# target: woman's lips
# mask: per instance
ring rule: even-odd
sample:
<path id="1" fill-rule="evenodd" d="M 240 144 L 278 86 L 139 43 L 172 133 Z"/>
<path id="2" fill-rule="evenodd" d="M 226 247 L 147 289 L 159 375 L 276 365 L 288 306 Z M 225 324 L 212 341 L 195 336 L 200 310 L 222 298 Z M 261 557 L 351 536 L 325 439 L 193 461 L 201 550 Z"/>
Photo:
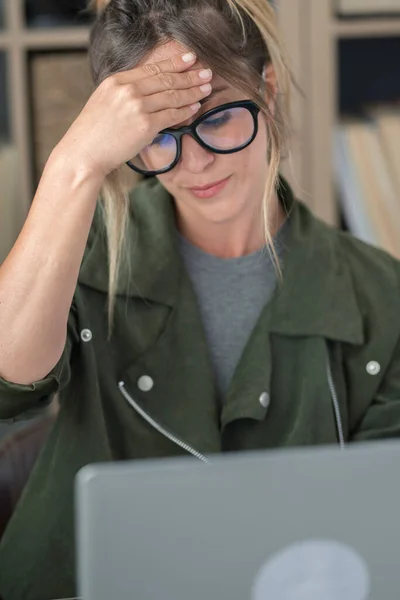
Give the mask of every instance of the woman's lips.
<path id="1" fill-rule="evenodd" d="M 230 178 L 230 176 L 227 178 L 213 183 L 208 186 L 204 187 L 198 187 L 190 188 L 190 190 L 196 197 L 203 198 L 209 198 L 215 195 L 221 191 L 225 186 Z"/>

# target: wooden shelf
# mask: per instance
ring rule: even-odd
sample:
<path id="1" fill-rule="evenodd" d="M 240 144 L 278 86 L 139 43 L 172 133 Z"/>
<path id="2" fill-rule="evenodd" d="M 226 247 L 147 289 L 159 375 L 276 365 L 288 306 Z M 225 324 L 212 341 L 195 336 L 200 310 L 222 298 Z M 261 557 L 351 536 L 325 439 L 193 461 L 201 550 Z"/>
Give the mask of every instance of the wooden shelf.
<path id="1" fill-rule="evenodd" d="M 34 29 L 25 29 L 18 34 L 12 36 L 6 33 L 0 33 L 0 50 L 4 50 L 12 46 L 17 46 L 29 51 L 30 50 L 72 49 L 82 47 L 87 47 L 89 39 L 89 28 L 85 27 L 70 27 L 68 28 Z"/>
<path id="2" fill-rule="evenodd" d="M 337 19 L 333 23 L 333 34 L 339 38 L 375 37 L 391 37 L 400 36 L 400 15 L 392 18 L 364 18 L 344 20 Z"/>
<path id="3" fill-rule="evenodd" d="M 43 29 L 40 30 L 28 29 L 21 35 L 21 43 L 28 49 L 44 49 L 69 48 L 86 47 L 89 40 L 89 29 L 85 27 L 71 27 L 69 28 L 62 28 L 58 29 L 54 28 L 49 30 Z"/>

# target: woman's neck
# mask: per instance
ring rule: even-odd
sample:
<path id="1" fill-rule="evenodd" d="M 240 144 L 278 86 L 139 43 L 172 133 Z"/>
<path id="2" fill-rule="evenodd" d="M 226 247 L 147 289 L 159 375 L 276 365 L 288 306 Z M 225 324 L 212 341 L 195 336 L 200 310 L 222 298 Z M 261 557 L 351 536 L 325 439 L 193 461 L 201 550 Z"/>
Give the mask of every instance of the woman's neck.
<path id="1" fill-rule="evenodd" d="M 189 242 L 208 253 L 223 258 L 235 258 L 253 253 L 261 249 L 266 244 L 264 226 L 260 207 L 252 214 L 246 212 L 227 222 L 219 223 L 202 220 L 198 214 L 194 214 L 185 207 L 176 202 L 177 226 L 179 231 Z M 270 233 L 274 237 L 284 223 L 286 216 L 277 195 L 271 200 L 270 215 Z"/>

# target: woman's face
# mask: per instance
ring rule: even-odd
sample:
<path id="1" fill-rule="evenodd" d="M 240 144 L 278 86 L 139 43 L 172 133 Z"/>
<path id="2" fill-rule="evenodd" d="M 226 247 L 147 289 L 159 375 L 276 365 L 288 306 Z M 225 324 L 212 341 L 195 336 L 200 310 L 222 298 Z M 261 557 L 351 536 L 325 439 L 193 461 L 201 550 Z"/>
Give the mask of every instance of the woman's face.
<path id="1" fill-rule="evenodd" d="M 221 223 L 234 220 L 248 210 L 252 213 L 260 207 L 265 183 L 267 146 L 266 128 L 263 115 L 259 113 L 259 129 L 255 140 L 245 149 L 236 153 L 224 155 L 214 153 L 201 147 L 194 139 L 187 135 L 182 137 L 182 154 L 179 163 L 170 171 L 156 177 L 174 198 L 177 205 L 184 213 L 208 222 Z M 192 119 L 179 124 L 179 126 L 188 125 L 205 112 L 224 103 L 245 99 L 243 92 L 232 87 L 220 77 L 214 75 L 211 83 L 214 92 Z M 175 41 L 171 41 L 152 52 L 145 63 L 151 63 L 171 57 L 188 50 Z M 228 181 L 214 193 L 209 193 L 200 195 L 192 190 L 193 187 L 202 187 L 226 179 Z M 206 65 L 197 62 L 194 67 L 199 68 Z"/>

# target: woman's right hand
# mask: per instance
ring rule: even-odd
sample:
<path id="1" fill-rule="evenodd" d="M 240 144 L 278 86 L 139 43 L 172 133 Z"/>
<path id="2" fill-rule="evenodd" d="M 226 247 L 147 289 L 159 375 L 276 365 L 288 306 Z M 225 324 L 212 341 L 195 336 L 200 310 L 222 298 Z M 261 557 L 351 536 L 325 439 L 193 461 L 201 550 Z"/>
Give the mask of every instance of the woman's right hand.
<path id="1" fill-rule="evenodd" d="M 210 94 L 210 89 L 203 91 L 199 87 L 210 81 L 211 75 L 205 78 L 200 77 L 201 69 L 188 69 L 195 63 L 196 57 L 186 63 L 180 54 L 173 58 L 142 66 L 110 76 L 98 86 L 79 115 L 58 145 L 58 150 L 74 164 L 85 167 L 88 171 L 104 177 L 139 153 L 162 129 L 176 125 L 192 117 L 200 107 L 198 101 Z"/>

